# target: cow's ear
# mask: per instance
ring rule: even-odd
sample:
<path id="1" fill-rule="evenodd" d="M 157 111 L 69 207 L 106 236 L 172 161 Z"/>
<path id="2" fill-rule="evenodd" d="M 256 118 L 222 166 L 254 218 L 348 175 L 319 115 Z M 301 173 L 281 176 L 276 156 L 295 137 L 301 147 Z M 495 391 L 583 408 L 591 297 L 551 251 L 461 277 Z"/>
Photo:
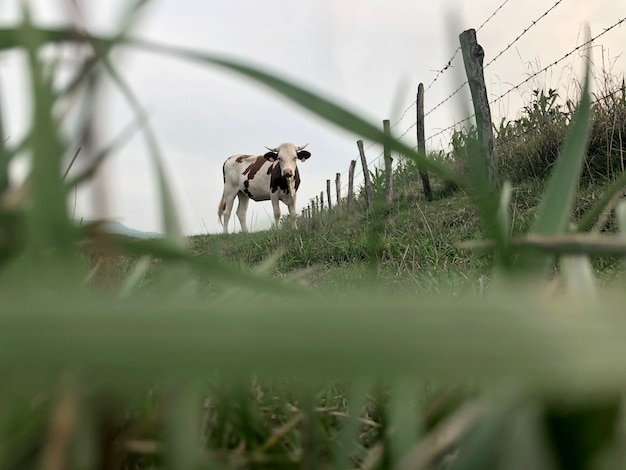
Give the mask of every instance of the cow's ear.
<path id="1" fill-rule="evenodd" d="M 297 154 L 298 158 L 303 162 L 307 160 L 311 155 L 311 153 L 305 150 L 300 150 L 302 151 L 298 151 Z"/>
<path id="2" fill-rule="evenodd" d="M 267 152 L 264 156 L 265 159 L 271 162 L 275 162 L 278 157 L 278 154 L 275 152 Z"/>

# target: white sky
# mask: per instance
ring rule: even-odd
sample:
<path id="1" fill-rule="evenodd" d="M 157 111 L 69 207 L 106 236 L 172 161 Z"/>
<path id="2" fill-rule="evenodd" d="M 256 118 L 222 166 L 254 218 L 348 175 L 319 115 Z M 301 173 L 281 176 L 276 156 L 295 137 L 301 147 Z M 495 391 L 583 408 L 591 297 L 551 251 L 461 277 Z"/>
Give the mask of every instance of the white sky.
<path id="1" fill-rule="evenodd" d="M 229 1 L 175 0 L 152 0 L 133 34 L 158 41 L 225 55 L 260 66 L 332 98 L 382 126 L 382 119 L 390 118 L 396 135 L 404 133 L 415 121 L 414 97 L 419 81 L 428 86 L 458 47 L 458 35 L 463 29 L 478 28 L 505 0 L 451 0 L 447 2 L 407 0 L 236 0 Z M 232 153 L 263 153 L 266 147 L 290 141 L 300 146 L 308 142 L 312 157 L 300 167 L 303 182 L 298 193 L 298 212 L 326 187 L 326 182 L 340 172 L 345 186 L 349 162 L 357 157 L 356 137 L 333 126 L 249 80 L 217 68 L 203 67 L 134 50 L 114 55 L 118 67 L 148 111 L 163 154 L 185 233 L 221 232 L 216 213 L 222 190 L 221 164 Z M 485 71 L 490 99 L 497 97 L 536 71 L 558 59 L 584 40 L 584 23 L 588 21 L 593 37 L 626 16 L 625 0 L 564 0 Z M 153 170 L 142 138 L 138 136 L 112 157 L 99 176 L 108 191 L 108 209 L 95 210 L 88 192 L 78 192 L 76 214 L 87 218 L 114 217 L 130 227 L 148 231 L 161 231 L 160 211 Z M 557 0 L 511 0 L 477 33 L 488 63 Z M 0 94 L 7 134 L 16 142 L 28 119 L 25 80 L 19 69 L 23 65 L 16 54 L 0 54 Z M 494 123 L 504 115 L 514 118 L 535 87 L 561 87 L 563 95 L 582 74 L 582 56 L 577 53 L 511 93 L 492 108 Z M 592 50 L 597 74 L 603 66 L 621 78 L 626 68 L 622 55 L 626 37 L 626 22 L 600 38 Z M 107 85 L 98 141 L 103 145 L 134 119 L 131 111 L 113 87 Z M 96 32 L 113 32 L 123 0 L 83 0 L 89 27 Z M 466 89 L 426 118 L 426 137 L 464 118 L 468 93 Z M 460 52 L 449 70 L 435 82 L 424 98 L 427 111 L 449 95 L 465 78 Z M 58 25 L 67 20 L 68 8 L 65 0 L 32 0 L 39 24 Z M 252 202 L 247 216 L 250 230 L 267 228 L 271 222 L 271 205 Z M 19 16 L 19 0 L 0 0 L 0 26 L 14 25 Z M 429 142 L 430 148 L 444 145 L 448 134 Z M 460 24 L 451 27 L 448 12 L 454 12 Z M 368 149 L 369 162 L 379 154 L 378 147 Z M 408 143 L 415 143 L 414 128 L 406 136 Z M 16 176 L 23 165 L 16 164 L 13 170 Z"/>

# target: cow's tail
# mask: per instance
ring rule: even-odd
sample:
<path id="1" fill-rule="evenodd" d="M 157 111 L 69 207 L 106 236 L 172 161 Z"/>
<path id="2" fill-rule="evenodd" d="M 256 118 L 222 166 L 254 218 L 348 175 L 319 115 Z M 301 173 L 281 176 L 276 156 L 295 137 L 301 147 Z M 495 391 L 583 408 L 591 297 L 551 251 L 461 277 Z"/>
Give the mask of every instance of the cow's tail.
<path id="1" fill-rule="evenodd" d="M 218 209 L 218 218 L 220 225 L 224 226 L 223 225 L 223 214 L 225 210 L 225 201 L 224 196 L 222 196 Z"/>

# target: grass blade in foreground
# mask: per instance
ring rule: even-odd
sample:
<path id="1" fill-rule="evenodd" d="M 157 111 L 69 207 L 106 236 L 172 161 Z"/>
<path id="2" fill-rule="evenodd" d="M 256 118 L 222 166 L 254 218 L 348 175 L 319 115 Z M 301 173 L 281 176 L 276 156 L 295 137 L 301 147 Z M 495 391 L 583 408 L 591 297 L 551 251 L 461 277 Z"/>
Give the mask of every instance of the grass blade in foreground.
<path id="1" fill-rule="evenodd" d="M 570 125 L 564 143 L 549 180 L 534 222 L 530 230 L 530 234 L 551 235 L 562 234 L 567 232 L 575 199 L 579 176 L 584 158 L 589 135 L 591 122 L 590 81 L 590 71 L 591 63 L 589 59 L 585 61 L 585 74 L 581 100 Z M 551 255 L 532 253 L 526 257 L 526 266 L 533 271 L 547 269 L 552 258 Z"/>
<path id="2" fill-rule="evenodd" d="M 280 301 L 222 302 L 185 304 L 168 302 L 104 304 L 67 301 L 52 308 L 34 298 L 24 300 L 0 317 L 0 346 L 11 354 L 0 354 L 3 388 L 44 387 L 68 371 L 78 371 L 92 387 L 130 387 L 168 379 L 197 377 L 198 371 L 217 372 L 226 380 L 251 376 L 296 377 L 311 381 L 333 379 L 426 377 L 447 382 L 469 377 L 488 383 L 509 383 L 569 392 L 611 391 L 626 385 L 623 371 L 626 367 L 626 318 L 622 315 L 623 297 L 613 302 L 607 299 L 586 305 L 596 313 L 592 316 L 582 314 L 585 305 L 579 301 L 546 306 L 519 292 L 517 302 L 494 294 L 489 300 L 465 298 L 461 301 L 409 297 L 388 299 L 373 295 L 363 298 L 317 297 L 298 302 Z"/>
<path id="3" fill-rule="evenodd" d="M 50 79 L 45 77 L 44 68 L 39 55 L 39 49 L 42 44 L 39 32 L 32 26 L 29 10 L 25 7 L 23 11 L 23 22 L 19 35 L 26 49 L 32 86 L 33 110 L 33 119 L 31 133 L 36 131 L 37 138 L 32 140 L 32 168 L 30 176 L 31 181 L 32 207 L 28 212 L 29 226 L 28 234 L 33 248 L 40 254 L 50 249 L 57 250 L 67 256 L 73 249 L 73 233 L 66 207 L 66 192 L 61 175 L 61 162 L 63 148 L 53 115 L 54 96 Z"/>
<path id="4" fill-rule="evenodd" d="M 341 127 L 358 135 L 379 143 L 388 145 L 391 149 L 419 163 L 425 169 L 463 186 L 462 180 L 445 166 L 433 161 L 400 141 L 388 136 L 378 127 L 366 121 L 354 113 L 336 104 L 332 101 L 269 73 L 243 63 L 215 55 L 178 47 L 137 39 L 127 39 L 129 44 L 141 49 L 147 50 L 185 60 L 220 66 L 248 77 L 270 88 L 315 114 Z"/>

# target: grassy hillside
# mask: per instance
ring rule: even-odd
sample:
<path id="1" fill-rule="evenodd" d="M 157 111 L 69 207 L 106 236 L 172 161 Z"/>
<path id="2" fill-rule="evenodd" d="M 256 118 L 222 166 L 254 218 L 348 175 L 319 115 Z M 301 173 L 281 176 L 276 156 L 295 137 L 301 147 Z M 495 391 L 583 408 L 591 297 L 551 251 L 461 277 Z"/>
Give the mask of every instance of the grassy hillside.
<path id="1" fill-rule="evenodd" d="M 363 209 L 351 216 L 326 212 L 313 228 L 310 221 L 304 220 L 296 232 L 287 228 L 246 234 L 216 235 L 201 235 L 190 238 L 194 254 L 218 253 L 230 262 L 249 268 L 263 264 L 267 260 L 272 260 L 268 274 L 280 278 L 294 276 L 301 283 L 325 290 L 357 290 L 373 281 L 383 290 L 423 291 L 456 294 L 465 289 L 477 289 L 491 275 L 491 255 L 458 248 L 459 243 L 484 237 L 477 210 L 468 194 L 461 190 L 444 190 L 443 183 L 435 184 L 434 199 L 429 201 L 423 196 L 417 168 L 407 164 L 402 170 L 404 181 L 395 187 L 396 197 L 391 208 L 383 208 L 370 216 Z M 510 232 L 514 236 L 528 231 L 545 187 L 545 179 L 530 177 L 512 187 Z M 606 191 L 610 181 L 598 176 L 592 181 L 584 182 L 577 193 L 572 222 L 580 219 Z M 614 257 L 598 257 L 593 264 L 602 278 L 612 275 L 618 266 Z M 601 230 L 615 231 L 615 218 L 610 214 Z"/>
<path id="2" fill-rule="evenodd" d="M 218 253 L 228 260 L 243 266 L 252 267 L 273 258 L 272 275 L 280 277 L 298 275 L 300 281 L 319 288 L 331 290 L 358 289 L 373 278 L 381 289 L 412 289 L 450 293 L 482 286 L 491 265 L 488 254 L 475 254 L 457 248 L 458 243 L 483 237 L 477 207 L 466 192 L 437 177 L 433 177 L 434 201 L 424 199 L 417 164 L 404 160 L 394 170 L 394 201 L 391 207 L 382 207 L 371 215 L 364 210 L 363 193 L 357 203 L 358 211 L 350 217 L 335 210 L 323 214 L 321 220 L 313 221 L 302 218 L 298 232 L 286 229 L 249 234 L 196 236 L 191 239 L 194 254 Z M 496 152 L 502 177 L 512 182 L 510 233 L 514 236 L 527 232 L 540 202 L 550 170 L 559 155 L 575 105 L 570 99 L 562 100 L 554 90 L 535 90 L 532 101 L 522 109 L 517 119 L 503 122 L 494 131 Z M 572 222 L 577 223 L 606 191 L 611 182 L 620 176 L 624 169 L 623 138 L 626 134 L 626 87 L 616 79 L 607 78 L 596 96 L 588 148 L 573 211 Z M 452 151 L 433 155 L 461 173 L 467 172 L 467 147 L 475 134 L 474 128 L 456 131 L 452 137 Z M 614 258 L 596 258 L 594 266 L 601 277 L 608 277 L 617 266 Z M 607 218 L 598 230 L 615 230 L 615 220 L 609 209 Z"/>

